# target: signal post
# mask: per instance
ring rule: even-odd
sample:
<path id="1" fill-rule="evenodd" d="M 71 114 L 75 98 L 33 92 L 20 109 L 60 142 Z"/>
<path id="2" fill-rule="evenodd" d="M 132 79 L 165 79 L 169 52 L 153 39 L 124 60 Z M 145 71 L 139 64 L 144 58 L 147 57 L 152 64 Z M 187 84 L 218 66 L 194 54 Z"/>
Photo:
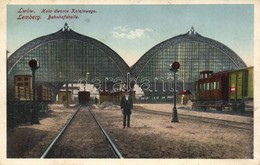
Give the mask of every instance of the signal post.
<path id="1" fill-rule="evenodd" d="M 171 65 L 171 68 L 169 70 L 174 72 L 174 105 L 173 109 L 172 120 L 171 122 L 179 122 L 178 117 L 176 105 L 176 96 L 177 98 L 176 93 L 176 73 L 178 70 L 180 66 L 179 62 L 175 62 L 177 61 L 173 62 Z"/>
<path id="2" fill-rule="evenodd" d="M 36 100 L 36 96 L 35 81 L 35 74 L 36 70 L 40 67 L 39 63 L 35 59 L 31 59 L 33 60 L 30 60 L 28 64 L 31 68 L 32 72 L 32 81 L 33 97 L 33 108 L 32 113 L 31 124 L 40 124 L 39 121 L 38 117 L 39 111 L 37 107 Z"/>

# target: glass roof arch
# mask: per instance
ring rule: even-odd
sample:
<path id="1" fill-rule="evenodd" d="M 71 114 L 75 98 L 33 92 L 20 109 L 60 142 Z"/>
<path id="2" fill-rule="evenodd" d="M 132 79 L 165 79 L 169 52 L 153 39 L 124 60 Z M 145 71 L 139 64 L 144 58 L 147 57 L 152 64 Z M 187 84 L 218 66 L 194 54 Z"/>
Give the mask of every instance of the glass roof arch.
<path id="1" fill-rule="evenodd" d="M 193 88 L 193 84 L 199 77 L 199 72 L 209 70 L 216 72 L 226 70 L 230 70 L 243 68 L 247 67 L 244 61 L 232 50 L 222 43 L 212 39 L 205 37 L 194 31 L 193 27 L 191 30 L 184 34 L 173 37 L 158 44 L 153 47 L 144 54 L 131 68 L 131 75 L 135 77 L 138 85 L 142 87 L 142 83 L 145 80 L 150 83 L 149 89 L 145 93 L 152 93 L 156 94 L 157 89 L 160 85 L 161 92 L 166 93 L 169 91 L 167 85 L 169 77 L 173 76 L 169 69 L 172 62 L 177 61 L 179 62 L 181 66 L 178 72 L 178 77 L 177 77 L 179 81 L 177 85 L 179 89 L 184 88 Z M 146 88 L 147 90 L 147 85 L 144 85 Z"/>
<path id="2" fill-rule="evenodd" d="M 97 78 L 101 84 L 104 81 L 110 85 L 114 83 L 113 80 L 120 77 L 124 83 L 126 80 L 126 73 L 130 71 L 129 67 L 123 59 L 113 50 L 98 40 L 83 35 L 76 32 L 69 28 L 66 23 L 63 28 L 56 32 L 48 35 L 37 38 L 25 44 L 12 54 L 7 60 L 8 83 L 13 83 L 13 79 L 14 75 L 31 75 L 31 70 L 28 64 L 29 60 L 34 59 L 40 62 L 40 67 L 36 72 L 36 82 L 43 84 L 49 84 L 59 87 L 66 81 L 78 82 L 78 79 L 84 78 L 93 84 L 97 83 Z"/>

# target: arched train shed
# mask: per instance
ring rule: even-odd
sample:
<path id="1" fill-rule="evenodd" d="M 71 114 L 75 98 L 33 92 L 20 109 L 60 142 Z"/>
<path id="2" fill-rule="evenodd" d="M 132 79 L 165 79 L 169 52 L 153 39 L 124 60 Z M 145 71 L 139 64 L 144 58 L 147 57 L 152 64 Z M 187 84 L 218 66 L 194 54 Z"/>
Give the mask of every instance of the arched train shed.
<path id="1" fill-rule="evenodd" d="M 98 88 L 102 89 L 106 88 L 107 90 L 111 89 L 114 83 L 114 79 L 118 79 L 124 83 L 126 80 L 126 74 L 130 69 L 123 59 L 114 51 L 104 44 L 92 38 L 80 34 L 69 28 L 66 23 L 63 28 L 55 33 L 37 38 L 25 44 L 11 55 L 7 60 L 8 81 L 7 82 L 8 88 L 12 88 L 15 75 L 30 75 L 31 71 L 28 65 L 28 60 L 35 59 L 40 62 L 40 67 L 36 72 L 36 84 L 42 84 L 50 86 L 56 94 L 66 81 L 73 82 L 77 82 L 81 79 L 93 84 Z"/>
<path id="2" fill-rule="evenodd" d="M 162 42 L 153 47 L 140 58 L 131 68 L 131 75 L 135 77 L 137 83 L 143 90 L 146 95 L 151 96 L 163 96 L 172 95 L 172 82 L 173 76 L 169 69 L 173 61 L 178 61 L 180 64 L 180 68 L 177 74 L 177 90 L 187 89 L 192 90 L 194 82 L 199 78 L 199 72 L 209 70 L 216 72 L 226 70 L 230 70 L 242 68 L 246 67 L 246 65 L 240 57 L 233 51 L 229 48 L 223 44 L 219 42 L 209 38 L 205 37 L 194 31 L 193 26 L 190 31 L 185 34 L 179 35 Z"/>

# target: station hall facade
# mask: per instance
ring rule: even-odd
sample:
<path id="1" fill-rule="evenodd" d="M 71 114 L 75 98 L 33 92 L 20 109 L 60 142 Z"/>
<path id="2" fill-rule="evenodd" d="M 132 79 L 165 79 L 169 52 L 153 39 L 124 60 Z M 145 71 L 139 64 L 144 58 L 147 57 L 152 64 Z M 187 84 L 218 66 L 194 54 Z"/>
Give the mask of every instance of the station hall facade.
<path id="1" fill-rule="evenodd" d="M 129 89 L 141 88 L 144 97 L 156 99 L 166 99 L 173 95 L 172 90 L 173 73 L 169 69 L 172 62 L 177 61 L 181 64 L 176 81 L 178 90 L 193 90 L 194 83 L 199 77 L 201 71 L 209 70 L 215 72 L 245 68 L 246 64 L 236 53 L 222 43 L 203 36 L 196 32 L 193 28 L 186 33 L 171 38 L 156 45 L 146 52 L 133 66 L 129 67 L 127 64 L 115 51 L 96 39 L 85 36 L 74 31 L 66 24 L 63 28 L 56 32 L 48 35 L 37 38 L 25 44 L 13 53 L 7 60 L 7 91 L 8 99 L 13 99 L 14 79 L 15 75 L 31 75 L 31 70 L 28 64 L 28 60 L 35 59 L 40 62 L 40 67 L 36 73 L 36 84 L 42 84 L 51 87 L 55 97 L 60 89 L 67 80 L 70 83 L 79 83 L 84 77 L 86 82 L 92 84 L 100 91 L 107 91 L 111 92 L 121 90 L 126 86 Z"/>

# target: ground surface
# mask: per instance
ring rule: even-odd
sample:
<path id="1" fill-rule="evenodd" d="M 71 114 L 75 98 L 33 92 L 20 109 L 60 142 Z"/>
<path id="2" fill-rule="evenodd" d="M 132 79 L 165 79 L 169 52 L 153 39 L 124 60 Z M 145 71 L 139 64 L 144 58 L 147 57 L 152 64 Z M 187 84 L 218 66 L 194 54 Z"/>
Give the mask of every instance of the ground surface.
<path id="1" fill-rule="evenodd" d="M 40 124 L 32 125 L 29 123 L 23 124 L 17 127 L 8 130 L 7 135 L 7 158 L 40 158 L 44 151 L 55 137 L 62 128 L 67 121 L 77 109 L 73 108 L 69 108 L 65 110 L 63 105 L 51 105 L 50 109 L 48 116 L 44 118 L 40 118 Z"/>
<path id="2" fill-rule="evenodd" d="M 131 119 L 131 128 L 122 128 L 122 116 L 119 106 L 108 105 L 93 106 L 93 111 L 102 122 L 101 123 L 117 145 L 122 154 L 126 158 L 225 158 L 238 158 L 247 159 L 253 157 L 253 131 L 231 128 L 215 124 L 211 124 L 179 117 L 179 123 L 171 123 L 171 116 L 148 114 L 134 110 L 139 108 L 171 112 L 172 105 L 168 104 L 139 104 L 135 105 Z M 52 105 L 49 117 L 40 120 L 41 125 L 33 125 L 27 124 L 16 127 L 7 131 L 7 158 L 39 158 L 43 152 L 59 131 L 76 109 L 71 108 L 64 110 L 63 106 Z M 182 109 L 178 109 L 178 114 L 185 114 L 202 116 L 251 123 L 253 122 L 253 118 L 245 116 L 232 115 L 201 112 Z"/>
<path id="3" fill-rule="evenodd" d="M 116 108 L 108 108 L 105 110 L 95 110 L 101 120 L 105 128 L 118 144 L 119 150 L 123 150 L 123 156 L 129 158 L 252 158 L 253 154 L 253 132 L 248 130 L 235 129 L 215 124 L 204 123 L 200 121 L 179 118 L 179 123 L 171 123 L 171 116 L 163 116 L 138 112 L 134 110 L 131 119 L 131 128 L 122 128 L 122 113 Z M 224 119 L 232 121 L 237 121 L 249 123 L 253 122 L 252 117 L 248 117 L 235 115 L 227 115 L 185 110 L 178 110 L 179 114 L 187 114 L 197 116 L 202 116 L 214 118 Z M 168 104 L 136 104 L 135 109 L 141 108 L 160 111 L 171 112 L 172 105 Z M 125 143 L 121 143 L 122 140 Z"/>

